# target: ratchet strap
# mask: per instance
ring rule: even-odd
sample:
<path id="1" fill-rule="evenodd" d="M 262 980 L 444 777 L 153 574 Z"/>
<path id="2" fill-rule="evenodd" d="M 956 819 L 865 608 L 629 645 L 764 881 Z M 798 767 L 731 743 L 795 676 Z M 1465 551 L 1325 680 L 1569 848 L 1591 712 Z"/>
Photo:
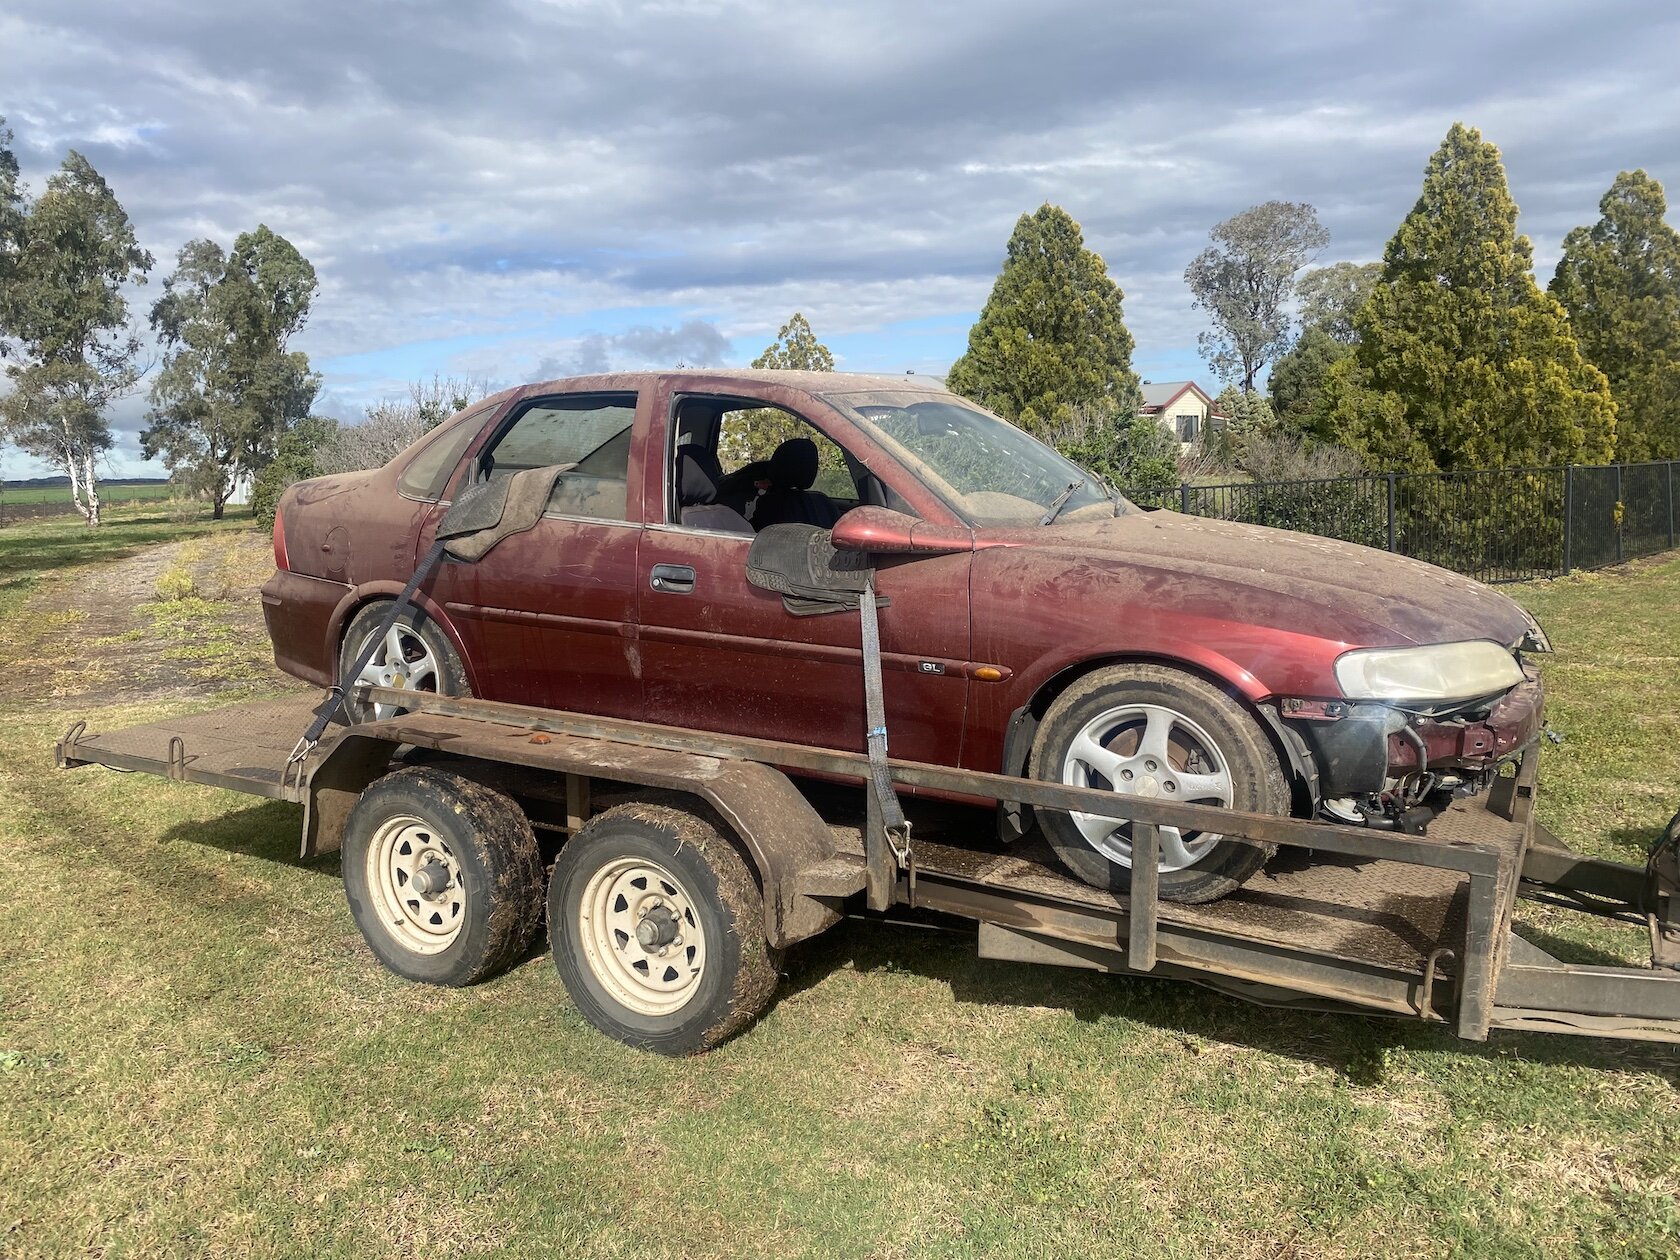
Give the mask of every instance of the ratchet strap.
<path id="1" fill-rule="evenodd" d="M 341 709 L 349 687 L 367 668 L 377 650 L 411 606 L 415 594 L 443 557 L 447 544 L 446 540 L 437 540 L 432 544 L 377 629 L 364 643 L 357 656 L 328 691 L 326 698 L 314 711 L 314 720 L 293 750 L 287 766 L 303 761 L 317 744 L 334 717 Z"/>
<path id="2" fill-rule="evenodd" d="M 876 594 L 872 575 L 860 591 L 866 729 L 869 772 L 867 793 L 865 850 L 867 903 L 870 909 L 883 910 L 891 906 L 898 868 L 906 870 L 910 905 L 914 906 L 916 871 L 910 843 L 912 827 L 905 816 L 890 774 Z"/>

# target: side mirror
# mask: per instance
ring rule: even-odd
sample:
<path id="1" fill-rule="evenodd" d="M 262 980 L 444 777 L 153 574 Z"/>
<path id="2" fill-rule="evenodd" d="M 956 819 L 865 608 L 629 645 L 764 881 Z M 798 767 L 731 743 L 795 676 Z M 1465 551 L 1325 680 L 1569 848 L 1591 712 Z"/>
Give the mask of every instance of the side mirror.
<path id="1" fill-rule="evenodd" d="M 855 508 L 843 515 L 832 530 L 832 544 L 837 550 L 878 554 L 947 554 L 971 551 L 975 548 L 974 535 L 966 528 L 935 525 L 887 508 L 866 505 Z"/>

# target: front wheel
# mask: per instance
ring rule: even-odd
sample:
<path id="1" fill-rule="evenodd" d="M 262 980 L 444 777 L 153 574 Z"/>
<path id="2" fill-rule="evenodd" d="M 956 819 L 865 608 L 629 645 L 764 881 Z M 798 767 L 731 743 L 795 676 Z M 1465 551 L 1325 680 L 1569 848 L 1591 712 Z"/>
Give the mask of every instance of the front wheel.
<path id="1" fill-rule="evenodd" d="M 1098 670 L 1074 683 L 1049 707 L 1035 745 L 1032 774 L 1039 779 L 1145 797 L 1287 815 L 1292 797 L 1274 747 L 1257 721 L 1235 700 L 1200 678 L 1161 665 L 1121 665 Z M 1205 902 L 1226 895 L 1259 870 L 1274 848 L 1209 832 L 1160 826 L 1160 896 L 1180 902 Z M 1097 887 L 1124 890 L 1130 883 L 1132 824 L 1093 815 L 1045 809 L 1037 812 L 1047 839 L 1062 862 L 1080 878 Z"/>
<path id="2" fill-rule="evenodd" d="M 551 874 L 548 899 L 548 929 L 556 967 L 575 1004 L 593 1025 L 624 1043 L 669 1055 L 686 1055 L 711 1048 L 748 1026 L 774 994 L 779 956 L 765 941 L 761 895 L 744 862 L 716 825 L 697 814 L 671 806 L 637 803 L 613 807 L 592 819 L 562 847 Z"/>

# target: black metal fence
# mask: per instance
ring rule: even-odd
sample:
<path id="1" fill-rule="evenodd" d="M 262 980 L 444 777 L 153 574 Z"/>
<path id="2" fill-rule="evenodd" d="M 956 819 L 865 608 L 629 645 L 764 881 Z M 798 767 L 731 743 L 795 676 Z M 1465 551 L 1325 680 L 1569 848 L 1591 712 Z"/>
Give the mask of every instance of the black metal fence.
<path id="1" fill-rule="evenodd" d="M 1556 576 L 1578 569 L 1595 569 L 1677 547 L 1676 495 L 1680 461 L 1637 464 L 1504 469 L 1446 473 L 1395 473 L 1321 480 L 1180 486 L 1174 489 L 1125 491 L 1141 507 L 1172 508 L 1193 515 L 1286 528 L 1406 554 L 1490 583 Z"/>

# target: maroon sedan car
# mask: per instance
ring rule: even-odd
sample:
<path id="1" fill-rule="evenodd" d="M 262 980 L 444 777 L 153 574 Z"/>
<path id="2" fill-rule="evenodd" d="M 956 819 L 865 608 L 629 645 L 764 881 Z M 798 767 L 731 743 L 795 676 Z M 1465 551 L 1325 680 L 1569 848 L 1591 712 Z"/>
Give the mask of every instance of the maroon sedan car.
<path id="1" fill-rule="evenodd" d="M 542 521 L 473 564 L 442 564 L 362 675 L 375 682 L 851 750 L 865 745 L 857 618 L 790 615 L 781 598 L 746 581 L 746 557 L 756 530 L 788 521 L 833 529 L 834 545 L 876 554 L 888 715 L 894 756 L 1180 800 L 1416 831 L 1455 793 L 1474 792 L 1541 729 L 1541 683 L 1521 654 L 1548 648 L 1539 626 L 1512 600 L 1470 580 L 1407 558 L 1303 534 L 1137 509 L 1049 447 L 972 403 L 918 379 L 767 371 L 680 371 L 596 376 L 511 389 L 454 417 L 382 469 L 300 482 L 284 496 L 275 525 L 276 572 L 262 594 L 279 667 L 323 687 L 359 656 L 460 487 L 524 470 L 566 464 Z M 1264 851 L 1214 834 L 1162 829 L 1162 894 L 1182 900 L 1209 900 L 1233 889 L 1265 861 Z M 1128 825 L 1048 811 L 1038 822 L 1062 861 L 1093 884 L 1124 887 L 1129 863 Z"/>

